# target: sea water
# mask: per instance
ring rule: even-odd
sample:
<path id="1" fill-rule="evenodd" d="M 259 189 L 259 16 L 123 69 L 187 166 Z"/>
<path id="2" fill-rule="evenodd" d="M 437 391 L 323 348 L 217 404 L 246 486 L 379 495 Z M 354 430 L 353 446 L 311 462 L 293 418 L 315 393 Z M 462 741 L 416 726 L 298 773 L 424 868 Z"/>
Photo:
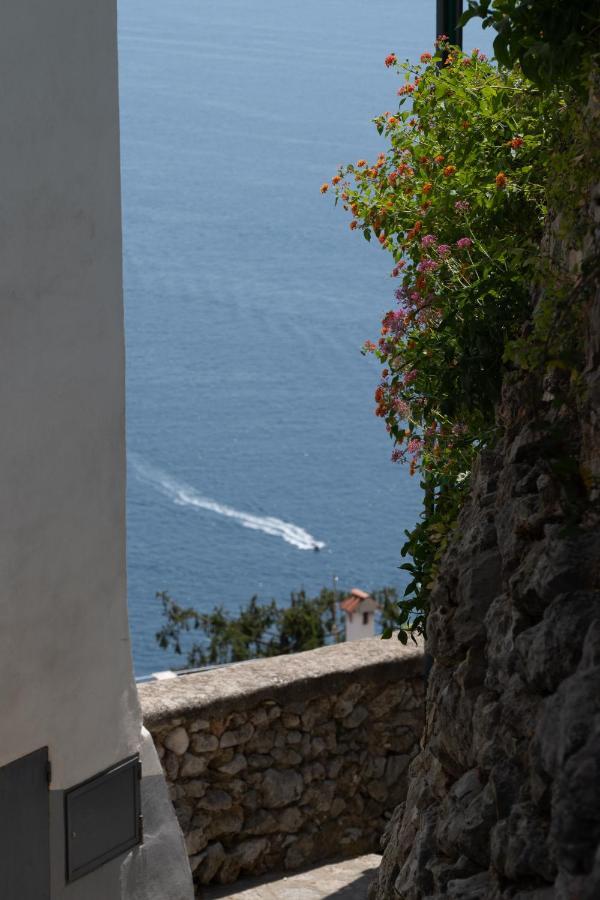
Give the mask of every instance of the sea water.
<path id="1" fill-rule="evenodd" d="M 286 603 L 292 590 L 316 592 L 323 586 L 403 589 L 407 577 L 398 569 L 404 532 L 416 523 L 421 501 L 418 480 L 390 461 L 391 443 L 373 409 L 378 365 L 359 354 L 363 341 L 377 338 L 381 316 L 393 303 L 390 256 L 348 229 L 348 216 L 318 189 L 342 163 L 375 156 L 384 146 L 370 119 L 396 105 L 398 81 L 382 62 L 389 52 L 414 59 L 431 46 L 435 31 L 435 0 L 119 0 L 120 81 L 127 371 L 128 517 L 129 608 L 135 667 L 138 676 L 185 661 L 158 648 L 154 635 L 163 623 L 155 592 L 166 590 L 181 603 L 206 611 L 219 604 L 233 612 L 253 595 Z M 490 43 L 473 26 L 466 42 Z"/>

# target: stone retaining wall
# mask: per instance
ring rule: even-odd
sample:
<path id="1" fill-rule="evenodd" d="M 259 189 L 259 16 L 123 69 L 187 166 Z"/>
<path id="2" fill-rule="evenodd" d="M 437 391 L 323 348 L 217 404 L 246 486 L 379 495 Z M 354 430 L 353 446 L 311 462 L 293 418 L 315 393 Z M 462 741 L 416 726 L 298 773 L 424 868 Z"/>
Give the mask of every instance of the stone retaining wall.
<path id="1" fill-rule="evenodd" d="M 597 227 L 590 235 L 588 281 L 579 278 L 576 291 L 586 289 L 585 302 L 574 292 L 573 323 L 581 316 L 583 355 L 578 382 L 558 367 L 538 372 L 510 372 L 505 381 L 497 417 L 503 434 L 496 447 L 483 453 L 473 471 L 471 491 L 431 592 L 427 650 L 434 659 L 429 680 L 423 749 L 411 765 L 409 793 L 385 831 L 383 861 L 369 896 L 373 900 L 596 900 L 600 894 L 600 276 L 600 183 L 591 194 L 590 217 Z M 600 104 L 595 127 L 600 142 Z"/>
<path id="2" fill-rule="evenodd" d="M 423 718 L 423 659 L 421 649 L 375 639 L 327 647 L 300 654 L 238 664 L 139 686 L 145 724 L 153 735 L 185 838 L 196 884 L 233 882 L 241 872 L 257 873 L 279 869 L 292 869 L 332 855 L 350 855 L 376 849 L 392 809 L 406 797 L 406 769 L 418 750 Z"/>

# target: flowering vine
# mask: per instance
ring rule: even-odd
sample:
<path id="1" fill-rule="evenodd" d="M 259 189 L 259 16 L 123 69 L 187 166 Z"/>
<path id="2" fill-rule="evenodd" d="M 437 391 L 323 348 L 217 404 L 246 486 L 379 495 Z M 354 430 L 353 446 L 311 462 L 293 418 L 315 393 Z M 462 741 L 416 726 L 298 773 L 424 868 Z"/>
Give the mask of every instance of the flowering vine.
<path id="1" fill-rule="evenodd" d="M 392 460 L 408 463 L 411 473 L 420 472 L 425 497 L 423 515 L 402 550 L 410 559 L 403 566 L 412 576 L 402 606 L 403 641 L 407 630 L 423 632 L 426 621 L 427 597 L 442 553 L 464 497 L 475 454 L 495 437 L 494 407 L 499 397 L 505 347 L 517 334 L 530 309 L 529 282 L 546 212 L 547 146 L 553 141 L 565 103 L 558 93 L 542 94 L 517 71 L 501 71 L 477 50 L 466 55 L 439 37 L 434 53 L 422 53 L 419 64 L 402 63 L 390 52 L 384 64 L 402 77 L 397 111 L 375 117 L 376 130 L 387 139 L 388 147 L 372 164 L 364 159 L 340 168 L 330 183 L 337 199 L 351 215 L 350 229 L 360 231 L 368 242 L 374 238 L 394 258 L 390 276 L 398 280 L 392 307 L 383 314 L 379 339 L 365 342 L 362 352 L 376 355 L 383 367 L 375 395 L 375 414 L 383 419 L 394 444 Z"/>

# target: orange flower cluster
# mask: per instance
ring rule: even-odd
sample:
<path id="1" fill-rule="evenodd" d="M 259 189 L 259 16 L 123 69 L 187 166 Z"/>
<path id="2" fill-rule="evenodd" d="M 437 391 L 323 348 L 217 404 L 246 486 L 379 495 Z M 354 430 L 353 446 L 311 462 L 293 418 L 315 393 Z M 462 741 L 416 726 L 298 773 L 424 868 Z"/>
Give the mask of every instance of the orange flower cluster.
<path id="1" fill-rule="evenodd" d="M 329 184 L 326 182 L 321 185 L 320 192 L 323 194 L 327 193 L 327 192 L 329 189 Z"/>
<path id="2" fill-rule="evenodd" d="M 385 66 L 389 68 L 397 62 L 397 58 L 395 54 L 394 53 L 390 53 L 385 59 Z"/>
<path id="3" fill-rule="evenodd" d="M 398 96 L 402 96 L 413 93 L 415 89 L 415 84 L 409 83 L 399 88 L 397 92 Z"/>
<path id="4" fill-rule="evenodd" d="M 417 220 L 414 225 L 407 233 L 407 240 L 412 240 L 421 230 L 423 224 L 421 220 Z"/>
<path id="5" fill-rule="evenodd" d="M 504 172 L 501 172 L 496 175 L 495 181 L 497 189 L 501 190 L 505 188 L 507 184 L 508 179 Z"/>
<path id="6" fill-rule="evenodd" d="M 508 146 L 514 149 L 518 149 L 522 146 L 524 142 L 523 138 L 519 136 L 515 136 L 508 142 Z"/>
<path id="7" fill-rule="evenodd" d="M 357 163 L 357 167 L 361 168 L 367 165 L 367 161 L 363 159 L 359 159 Z"/>
<path id="8" fill-rule="evenodd" d="M 449 177 L 453 176 L 456 172 L 456 167 L 452 165 L 448 165 L 443 169 L 443 173 L 444 177 Z"/>
<path id="9" fill-rule="evenodd" d="M 439 154 L 434 157 L 434 162 L 438 164 L 440 164 L 445 161 L 445 157 L 443 154 Z"/>
<path id="10" fill-rule="evenodd" d="M 422 190 L 423 194 L 430 194 L 433 188 L 433 184 L 431 182 L 427 182 L 423 185 Z"/>
<path id="11" fill-rule="evenodd" d="M 375 392 L 375 400 L 377 404 L 375 411 L 375 415 L 379 417 L 385 417 L 387 412 L 387 408 L 384 401 L 385 400 L 385 396 L 382 388 L 380 386 Z"/>

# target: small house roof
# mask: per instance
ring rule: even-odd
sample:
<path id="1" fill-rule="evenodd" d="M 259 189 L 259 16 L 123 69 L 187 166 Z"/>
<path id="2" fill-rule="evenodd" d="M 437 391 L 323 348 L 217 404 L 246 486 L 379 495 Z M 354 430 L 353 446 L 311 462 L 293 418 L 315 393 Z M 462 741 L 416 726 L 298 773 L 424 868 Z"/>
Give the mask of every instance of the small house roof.
<path id="1" fill-rule="evenodd" d="M 340 608 L 346 612 L 351 614 L 357 611 L 365 605 L 373 611 L 379 607 L 376 601 L 366 592 L 357 588 L 353 588 L 348 596 L 340 602 Z"/>

